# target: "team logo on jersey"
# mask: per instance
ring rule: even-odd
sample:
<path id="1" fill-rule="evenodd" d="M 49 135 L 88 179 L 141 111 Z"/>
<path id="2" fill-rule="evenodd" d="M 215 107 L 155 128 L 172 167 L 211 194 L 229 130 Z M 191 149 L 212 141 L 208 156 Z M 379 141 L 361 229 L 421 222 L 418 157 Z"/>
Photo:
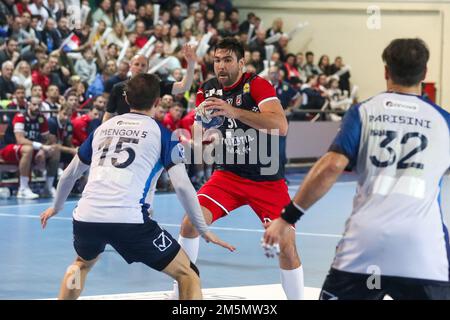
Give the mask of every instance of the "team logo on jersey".
<path id="1" fill-rule="evenodd" d="M 242 96 L 240 93 L 236 98 L 236 106 L 240 106 L 242 103 Z"/>
<path id="2" fill-rule="evenodd" d="M 183 145 L 179 143 L 178 145 L 177 143 L 178 153 L 179 157 L 184 160 L 185 158 L 185 150 Z"/>
<path id="3" fill-rule="evenodd" d="M 126 121 L 120 120 L 118 121 L 117 121 L 116 125 L 120 126 L 125 125 L 132 126 L 136 126 L 141 125 L 141 122 L 136 122 Z"/>
<path id="4" fill-rule="evenodd" d="M 243 93 L 249 93 L 250 91 L 250 87 L 249 83 L 246 83 L 243 88 Z"/>
<path id="5" fill-rule="evenodd" d="M 384 103 L 385 110 L 386 109 L 400 109 L 404 111 L 415 112 L 417 112 L 419 108 L 419 107 L 417 104 L 404 101 L 389 100 L 385 100 Z"/>
<path id="6" fill-rule="evenodd" d="M 39 124 L 42 124 L 44 121 L 45 120 L 41 117 L 39 117 L 38 120 Z"/>
<path id="7" fill-rule="evenodd" d="M 165 235 L 164 230 L 153 242 L 154 246 L 159 249 L 162 253 L 164 251 L 172 245 L 172 241 L 169 237 Z"/>

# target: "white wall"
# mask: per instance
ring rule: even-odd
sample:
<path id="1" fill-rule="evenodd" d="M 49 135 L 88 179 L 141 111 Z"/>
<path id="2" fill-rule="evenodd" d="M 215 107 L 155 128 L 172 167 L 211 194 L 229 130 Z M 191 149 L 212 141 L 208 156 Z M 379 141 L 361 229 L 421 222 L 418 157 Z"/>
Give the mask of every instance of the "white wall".
<path id="1" fill-rule="evenodd" d="M 352 66 L 351 81 L 360 87 L 359 96 L 361 101 L 385 89 L 384 72 L 381 56 L 382 51 L 392 39 L 400 37 L 420 37 L 428 44 L 431 54 L 426 81 L 435 82 L 437 89 L 437 102 L 450 111 L 450 1 L 400 1 L 378 2 L 356 1 L 288 1 L 234 0 L 234 4 L 240 9 L 241 19 L 245 19 L 247 12 L 252 11 L 263 20 L 265 28 L 269 28 L 274 18 L 282 17 L 284 21 L 284 31 L 289 31 L 300 22 L 309 21 L 309 26 L 297 34 L 288 46 L 291 52 L 312 50 L 316 57 L 316 63 L 321 54 L 328 54 L 332 60 L 338 55 L 343 56 L 344 62 Z M 366 24 L 369 17 L 367 7 L 377 5 L 381 11 L 380 29 L 369 29 Z"/>

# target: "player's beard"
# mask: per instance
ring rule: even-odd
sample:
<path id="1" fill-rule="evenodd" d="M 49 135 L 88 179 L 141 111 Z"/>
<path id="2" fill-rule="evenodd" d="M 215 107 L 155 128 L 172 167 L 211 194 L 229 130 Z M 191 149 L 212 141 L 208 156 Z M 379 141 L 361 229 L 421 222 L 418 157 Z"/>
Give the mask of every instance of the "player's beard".
<path id="1" fill-rule="evenodd" d="M 227 87 L 232 86 L 238 79 L 239 74 L 239 70 L 235 72 L 219 72 L 217 75 L 218 81 L 223 85 L 221 86 Z M 220 77 L 223 76 L 225 77 Z"/>

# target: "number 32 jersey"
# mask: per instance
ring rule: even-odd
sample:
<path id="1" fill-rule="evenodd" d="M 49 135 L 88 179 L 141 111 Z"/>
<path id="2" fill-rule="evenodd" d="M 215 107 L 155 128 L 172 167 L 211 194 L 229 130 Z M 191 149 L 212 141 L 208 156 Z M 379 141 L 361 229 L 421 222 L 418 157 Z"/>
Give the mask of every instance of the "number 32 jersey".
<path id="1" fill-rule="evenodd" d="M 332 267 L 339 270 L 356 273 L 369 274 L 376 272 L 382 275 L 403 277 L 436 281 L 449 281 L 449 260 L 450 254 L 448 233 L 443 220 L 440 199 L 440 188 L 443 175 L 450 166 L 450 114 L 441 108 L 418 96 L 413 95 L 385 92 L 351 108 L 346 114 L 340 130 L 329 150 L 344 154 L 350 161 L 350 166 L 355 169 L 358 176 L 357 192 L 354 198 L 352 214 L 347 221 L 344 234 L 336 249 L 336 255 Z"/>
<path id="2" fill-rule="evenodd" d="M 88 222 L 121 223 L 142 223 L 148 219 L 148 209 L 150 208 L 157 180 L 163 169 L 168 169 L 175 164 L 184 162 L 184 153 L 183 149 L 176 136 L 172 137 L 172 133 L 150 117 L 145 115 L 134 113 L 128 113 L 115 117 L 99 126 L 79 148 L 78 155 L 83 163 L 90 165 L 90 169 L 88 181 L 78 205 L 73 214 L 74 220 Z"/>

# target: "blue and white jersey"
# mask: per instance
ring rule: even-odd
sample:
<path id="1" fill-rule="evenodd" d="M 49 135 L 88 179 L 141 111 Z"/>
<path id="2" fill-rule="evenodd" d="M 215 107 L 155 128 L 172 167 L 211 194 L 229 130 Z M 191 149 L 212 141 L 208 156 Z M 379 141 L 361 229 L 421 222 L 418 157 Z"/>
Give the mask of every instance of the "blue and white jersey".
<path id="1" fill-rule="evenodd" d="M 386 92 L 378 95 L 358 105 L 353 106 L 347 113 L 330 150 L 346 155 L 358 176 L 357 192 L 354 198 L 352 214 L 347 221 L 344 234 L 336 249 L 336 255 L 332 267 L 342 271 L 365 274 L 369 274 L 377 269 L 382 275 L 441 281 L 449 281 L 449 263 L 450 253 L 448 233 L 443 220 L 440 203 L 440 185 L 443 175 L 450 166 L 450 114 L 441 108 L 415 95 Z"/>
<path id="2" fill-rule="evenodd" d="M 150 117 L 145 115 L 134 113 L 127 113 L 116 117 L 102 124 L 79 148 L 78 155 L 82 162 L 91 166 L 88 181 L 78 205 L 73 214 L 74 220 L 88 222 L 121 223 L 142 223 L 148 219 L 147 209 L 151 206 L 155 184 L 163 169 L 184 161 L 184 155 L 183 148 L 176 137 L 172 137 L 172 133 Z"/>

